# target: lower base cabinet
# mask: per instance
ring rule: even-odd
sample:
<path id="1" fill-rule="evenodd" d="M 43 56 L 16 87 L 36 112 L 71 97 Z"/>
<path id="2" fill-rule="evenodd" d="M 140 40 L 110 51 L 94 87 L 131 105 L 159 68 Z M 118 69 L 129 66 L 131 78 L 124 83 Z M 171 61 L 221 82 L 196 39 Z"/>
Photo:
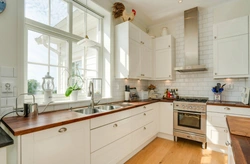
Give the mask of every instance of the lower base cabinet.
<path id="1" fill-rule="evenodd" d="M 68 164 L 72 163 L 77 164 L 90 164 L 90 158 L 89 156 L 90 152 L 90 146 L 89 139 L 90 141 L 89 128 L 89 120 L 83 121 L 49 129 L 36 132 L 24 135 L 21 136 L 21 153 L 22 157 L 21 160 L 21 164 Z"/>
<path id="2" fill-rule="evenodd" d="M 2 148 L 0 148 L 0 164 L 7 164 L 7 159 L 6 148 L 4 147 Z"/>

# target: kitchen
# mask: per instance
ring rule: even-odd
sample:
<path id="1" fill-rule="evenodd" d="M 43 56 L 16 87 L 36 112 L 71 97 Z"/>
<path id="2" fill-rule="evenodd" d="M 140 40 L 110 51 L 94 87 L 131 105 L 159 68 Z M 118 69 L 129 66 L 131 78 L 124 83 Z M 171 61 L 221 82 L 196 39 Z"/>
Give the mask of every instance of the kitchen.
<path id="1" fill-rule="evenodd" d="M 124 85 L 134 86 L 139 90 L 146 89 L 149 84 L 153 84 L 157 86 L 158 92 L 163 93 L 166 88 L 178 88 L 179 92 L 179 95 L 199 97 L 208 97 L 210 101 L 214 99 L 214 95 L 211 89 L 216 83 L 226 83 L 225 89 L 222 93 L 222 100 L 227 101 L 240 101 L 241 92 L 241 88 L 249 86 L 249 82 L 248 78 L 228 78 L 214 79 L 213 72 L 214 65 L 213 58 L 213 25 L 222 22 L 247 15 L 249 15 L 249 2 L 245 0 L 239 1 L 231 1 L 222 3 L 217 6 L 211 6 L 208 8 L 200 8 L 199 15 L 199 28 L 200 64 L 205 64 L 208 70 L 203 72 L 196 72 L 182 73 L 174 72 L 175 78 L 174 80 L 163 80 L 159 81 L 153 80 L 147 80 L 119 79 L 111 78 L 108 82 L 112 84 L 112 94 L 104 93 L 112 95 L 113 98 L 109 99 L 103 99 L 101 103 L 120 101 L 124 100 Z M 19 53 L 23 51 L 22 42 L 23 44 L 21 33 L 19 32 L 20 28 L 17 29 L 22 18 L 19 18 L 21 12 L 18 7 L 20 2 L 11 1 L 7 3 L 6 9 L 0 16 L 1 27 L 0 28 L 2 38 L 7 38 L 0 40 L 1 54 L 1 82 L 9 82 L 15 85 L 14 91 L 13 95 L 6 95 L 6 93 L 2 93 L 1 109 L 1 113 L 5 113 L 10 110 L 11 106 L 15 106 L 15 95 L 22 93 L 24 93 L 21 86 L 24 85 L 24 78 L 22 65 L 22 59 Z M 146 26 L 149 30 L 149 34 L 160 38 L 163 27 L 168 27 L 168 33 L 172 35 L 175 39 L 176 51 L 176 67 L 183 66 L 185 62 L 184 53 L 184 19 L 183 14 L 184 10 L 197 6 L 192 6 L 182 9 L 181 15 L 174 15 L 174 18 L 169 17 L 158 19 L 159 15 L 152 15 L 155 13 L 151 11 L 152 19 L 158 20 L 150 25 L 150 19 L 142 16 L 142 13 L 136 5 L 128 5 L 133 2 L 125 1 L 124 3 L 126 7 L 134 8 L 137 10 L 137 14 L 132 23 L 139 27 L 146 32 Z M 112 30 L 107 30 L 105 34 L 110 38 L 110 42 L 104 45 L 107 46 L 105 51 L 106 55 L 114 54 L 114 48 L 115 43 L 112 39 L 114 36 L 114 27 L 111 27 Z M 56 103 L 48 106 L 47 111 L 70 108 L 67 103 Z M 93 1 L 111 12 L 111 7 L 114 2 Z M 87 105 L 89 104 L 89 100 L 84 102 L 68 103 L 74 105 L 74 107 Z M 122 20 L 116 19 L 113 23 L 114 25 L 122 23 Z M 110 13 L 106 13 L 108 16 L 107 21 L 111 21 Z M 104 9 L 96 10 L 101 11 L 105 13 Z M 42 111 L 45 105 L 40 107 Z M 112 70 L 113 66 L 111 65 L 109 69 Z M 90 1 L 88 5 L 93 5 Z M 188 2 L 183 1 L 184 4 Z M 106 26 L 104 23 L 104 29 Z M 115 73 L 111 71 L 113 75 Z"/>

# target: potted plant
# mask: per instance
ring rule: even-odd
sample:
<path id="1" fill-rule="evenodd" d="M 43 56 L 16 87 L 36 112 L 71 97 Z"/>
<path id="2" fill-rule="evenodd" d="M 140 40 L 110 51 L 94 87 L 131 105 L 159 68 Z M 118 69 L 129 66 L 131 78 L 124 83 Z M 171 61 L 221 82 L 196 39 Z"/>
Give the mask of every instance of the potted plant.
<path id="1" fill-rule="evenodd" d="M 73 75 L 70 75 L 68 79 L 68 88 L 66 89 L 65 96 L 68 97 L 70 96 L 70 99 L 74 101 L 78 100 L 77 99 L 79 89 L 80 90 L 81 90 L 84 82 L 83 78 L 79 75 L 75 75 L 77 74 Z"/>

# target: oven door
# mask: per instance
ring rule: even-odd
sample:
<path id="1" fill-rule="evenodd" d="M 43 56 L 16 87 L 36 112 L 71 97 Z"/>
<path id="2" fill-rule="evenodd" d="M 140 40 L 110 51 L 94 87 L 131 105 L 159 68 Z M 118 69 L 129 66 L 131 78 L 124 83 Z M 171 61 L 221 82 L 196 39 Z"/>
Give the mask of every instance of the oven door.
<path id="1" fill-rule="evenodd" d="M 174 110 L 174 129 L 186 131 L 196 133 L 202 134 L 206 134 L 206 113 L 199 112 L 185 111 L 178 110 Z"/>

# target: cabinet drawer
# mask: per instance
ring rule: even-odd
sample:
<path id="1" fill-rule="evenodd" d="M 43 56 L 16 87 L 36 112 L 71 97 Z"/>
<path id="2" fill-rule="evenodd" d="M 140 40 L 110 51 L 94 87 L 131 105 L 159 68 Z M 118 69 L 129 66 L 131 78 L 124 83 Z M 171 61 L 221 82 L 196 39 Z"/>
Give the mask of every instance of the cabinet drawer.
<path id="1" fill-rule="evenodd" d="M 140 128 L 134 132 L 132 134 L 132 148 L 133 150 L 137 148 L 144 143 L 149 139 L 155 135 L 155 131 L 154 130 L 156 127 L 155 122 L 152 122 Z"/>
<path id="2" fill-rule="evenodd" d="M 223 146 L 225 146 L 225 142 L 227 141 L 228 129 L 226 128 L 215 127 L 211 126 L 207 126 L 207 142 Z"/>
<path id="3" fill-rule="evenodd" d="M 219 39 L 223 38 L 230 37 L 238 35 L 247 34 L 248 32 L 248 16 L 246 16 L 238 18 L 223 22 L 216 24 L 215 24 L 213 28 L 214 32 L 214 39 Z"/>
<path id="4" fill-rule="evenodd" d="M 221 113 L 230 114 L 245 115 L 250 116 L 250 108 L 243 108 L 237 107 L 221 106 L 217 106 L 209 105 L 207 106 L 207 110 L 208 112 L 212 112 Z"/>
<path id="5" fill-rule="evenodd" d="M 128 135 L 124 137 L 102 148 L 91 154 L 91 164 L 116 164 L 131 152 L 132 152 L 131 137 L 131 135 Z"/>
<path id="6" fill-rule="evenodd" d="M 91 121 L 90 119 L 91 129 L 96 128 L 100 126 L 102 126 L 110 123 L 115 122 L 117 121 L 131 116 L 131 110 L 126 110 L 124 111 L 115 113 L 99 117 L 91 119 Z"/>
<path id="7" fill-rule="evenodd" d="M 131 125 L 131 131 L 133 131 L 153 121 L 155 117 L 155 111 L 153 110 L 149 110 L 149 111 L 141 113 L 137 115 L 132 117 L 131 120 L 132 118 Z"/>
<path id="8" fill-rule="evenodd" d="M 131 132 L 132 117 L 126 119 L 112 123 L 98 128 L 91 130 L 91 152 L 93 152 L 107 145 L 116 140 L 117 140 Z"/>

